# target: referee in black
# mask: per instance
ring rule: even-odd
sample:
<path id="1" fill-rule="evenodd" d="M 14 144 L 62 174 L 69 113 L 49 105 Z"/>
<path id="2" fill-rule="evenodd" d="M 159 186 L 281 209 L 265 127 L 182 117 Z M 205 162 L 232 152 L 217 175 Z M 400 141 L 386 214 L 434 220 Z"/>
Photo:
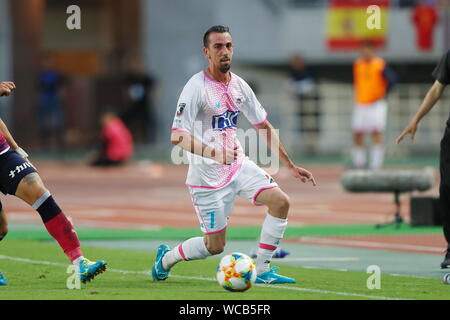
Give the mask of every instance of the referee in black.
<path id="1" fill-rule="evenodd" d="M 418 125 L 420 121 L 435 105 L 442 95 L 445 88 L 450 82 L 450 50 L 442 58 L 433 73 L 433 76 L 436 81 L 426 95 L 422 104 L 414 117 L 396 140 L 397 144 L 408 134 L 412 135 L 410 140 L 414 140 Z M 446 127 L 444 136 L 441 142 L 440 161 L 440 202 L 444 212 L 444 225 L 443 229 L 445 238 L 448 244 L 447 250 L 444 261 L 440 264 L 442 269 L 450 267 L 450 117 L 446 123 Z"/>

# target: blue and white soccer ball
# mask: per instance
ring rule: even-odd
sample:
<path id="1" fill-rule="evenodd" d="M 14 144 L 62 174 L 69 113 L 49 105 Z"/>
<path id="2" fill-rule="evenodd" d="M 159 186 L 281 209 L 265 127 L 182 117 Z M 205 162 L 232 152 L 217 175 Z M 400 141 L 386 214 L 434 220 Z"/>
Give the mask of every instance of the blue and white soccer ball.
<path id="1" fill-rule="evenodd" d="M 217 273 L 216 277 L 219 284 L 226 290 L 234 292 L 242 292 L 248 290 L 255 283 L 256 277 L 256 268 L 251 258 L 243 253 L 234 252 L 223 257 L 217 267 Z"/>

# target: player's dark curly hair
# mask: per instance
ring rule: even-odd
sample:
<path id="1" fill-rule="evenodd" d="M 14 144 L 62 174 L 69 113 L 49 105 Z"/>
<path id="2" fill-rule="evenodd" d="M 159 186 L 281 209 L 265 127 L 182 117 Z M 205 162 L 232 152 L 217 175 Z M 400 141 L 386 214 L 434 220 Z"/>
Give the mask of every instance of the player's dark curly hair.
<path id="1" fill-rule="evenodd" d="M 221 25 L 215 25 L 217 26 L 212 26 L 212 27 L 208 29 L 204 35 L 203 40 L 203 44 L 205 48 L 207 48 L 209 44 L 209 35 L 212 33 L 229 33 L 229 27 Z"/>

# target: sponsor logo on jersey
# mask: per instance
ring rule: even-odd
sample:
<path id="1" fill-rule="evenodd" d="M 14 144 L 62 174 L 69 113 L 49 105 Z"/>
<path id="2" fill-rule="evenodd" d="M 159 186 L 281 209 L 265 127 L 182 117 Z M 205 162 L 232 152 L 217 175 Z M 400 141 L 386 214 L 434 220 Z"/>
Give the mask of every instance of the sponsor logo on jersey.
<path id="1" fill-rule="evenodd" d="M 222 130 L 233 127 L 237 127 L 237 124 L 238 116 L 240 112 L 238 111 L 232 111 L 228 110 L 220 115 L 216 115 L 212 117 L 212 129 L 215 130 Z"/>
<path id="2" fill-rule="evenodd" d="M 180 103 L 177 110 L 177 116 L 181 116 L 183 113 L 186 106 L 186 104 L 184 103 Z"/>

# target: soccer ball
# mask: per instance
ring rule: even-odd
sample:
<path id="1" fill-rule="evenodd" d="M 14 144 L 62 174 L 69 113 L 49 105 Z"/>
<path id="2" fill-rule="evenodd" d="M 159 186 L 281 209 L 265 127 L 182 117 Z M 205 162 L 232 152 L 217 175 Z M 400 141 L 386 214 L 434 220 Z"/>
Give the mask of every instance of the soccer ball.
<path id="1" fill-rule="evenodd" d="M 219 284 L 226 290 L 234 292 L 242 292 L 247 290 L 255 283 L 256 277 L 256 268 L 251 258 L 245 254 L 236 252 L 224 256 L 217 267 L 217 273 L 216 277 Z"/>

